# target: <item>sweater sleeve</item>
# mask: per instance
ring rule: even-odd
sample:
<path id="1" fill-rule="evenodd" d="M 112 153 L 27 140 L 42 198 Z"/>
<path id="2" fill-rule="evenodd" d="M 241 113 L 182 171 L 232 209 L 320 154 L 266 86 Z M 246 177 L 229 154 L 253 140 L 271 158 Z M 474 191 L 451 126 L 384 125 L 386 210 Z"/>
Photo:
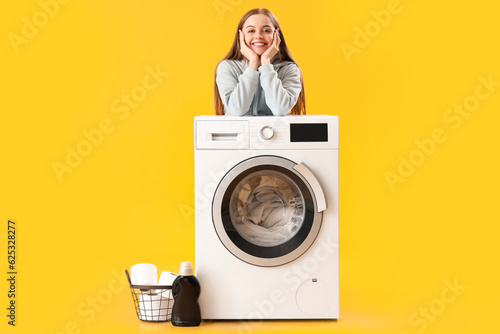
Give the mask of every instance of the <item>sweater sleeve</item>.
<path id="1" fill-rule="evenodd" d="M 245 115 L 249 110 L 258 86 L 259 80 L 259 72 L 247 67 L 241 75 L 238 74 L 239 69 L 233 66 L 227 61 L 222 61 L 217 68 L 217 72 L 216 81 L 221 99 L 224 106 L 225 113 L 228 114 L 239 116 Z"/>
<path id="2" fill-rule="evenodd" d="M 280 76 L 274 69 L 272 64 L 263 65 L 259 67 L 261 85 L 264 91 L 266 104 L 275 116 L 280 116 L 287 115 L 297 102 L 301 89 L 301 77 L 300 70 L 294 62 L 280 69 Z"/>

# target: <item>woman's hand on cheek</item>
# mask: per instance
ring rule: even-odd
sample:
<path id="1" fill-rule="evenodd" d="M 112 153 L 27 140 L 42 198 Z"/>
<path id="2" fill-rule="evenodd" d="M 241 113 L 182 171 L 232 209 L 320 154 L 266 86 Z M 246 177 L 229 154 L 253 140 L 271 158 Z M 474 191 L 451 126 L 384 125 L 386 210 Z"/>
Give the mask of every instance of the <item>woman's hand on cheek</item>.
<path id="1" fill-rule="evenodd" d="M 271 59 L 279 52 L 279 47 L 281 40 L 279 34 L 278 29 L 275 29 L 273 39 L 273 41 L 271 45 L 264 53 L 261 57 L 261 61 L 262 65 L 269 64 L 270 64 Z"/>
<path id="2" fill-rule="evenodd" d="M 249 48 L 245 42 L 243 33 L 240 29 L 239 33 L 240 41 L 240 51 L 243 55 L 244 57 L 248 59 L 250 63 L 249 67 L 255 69 L 256 71 L 259 65 L 260 67 L 260 61 L 259 57 L 254 51 Z"/>

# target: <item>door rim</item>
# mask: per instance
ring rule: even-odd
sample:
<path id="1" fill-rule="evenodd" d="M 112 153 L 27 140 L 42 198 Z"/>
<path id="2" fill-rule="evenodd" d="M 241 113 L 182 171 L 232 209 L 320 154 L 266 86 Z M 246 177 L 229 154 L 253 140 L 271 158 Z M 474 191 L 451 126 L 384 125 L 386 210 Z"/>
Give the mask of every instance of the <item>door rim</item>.
<path id="1" fill-rule="evenodd" d="M 316 197 L 309 182 L 299 173 L 293 168 L 298 164 L 288 159 L 277 156 L 255 156 L 242 161 L 229 170 L 222 178 L 215 192 L 212 207 L 212 217 L 217 236 L 228 251 L 241 260 L 253 265 L 268 267 L 282 265 L 292 261 L 304 254 L 314 242 L 319 233 L 322 222 L 323 212 L 317 212 L 317 204 Z M 246 252 L 233 242 L 228 235 L 224 225 L 222 215 L 223 199 L 234 180 L 250 169 L 258 166 L 273 166 L 285 169 L 301 180 L 309 193 L 313 204 L 312 213 L 313 216 L 311 226 L 305 239 L 293 250 L 283 255 L 274 257 L 263 257 L 255 256 Z"/>

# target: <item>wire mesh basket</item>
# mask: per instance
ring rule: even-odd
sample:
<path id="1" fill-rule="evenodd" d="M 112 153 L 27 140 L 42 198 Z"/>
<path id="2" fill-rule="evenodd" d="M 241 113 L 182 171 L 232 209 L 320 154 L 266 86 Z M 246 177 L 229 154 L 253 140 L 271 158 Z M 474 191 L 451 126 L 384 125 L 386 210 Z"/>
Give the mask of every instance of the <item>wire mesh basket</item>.
<path id="1" fill-rule="evenodd" d="M 140 320 L 152 322 L 163 322 L 171 320 L 171 314 L 174 301 L 172 295 L 172 285 L 133 285 L 129 274 L 127 270 L 124 270 L 128 280 L 132 295 L 136 314 Z"/>

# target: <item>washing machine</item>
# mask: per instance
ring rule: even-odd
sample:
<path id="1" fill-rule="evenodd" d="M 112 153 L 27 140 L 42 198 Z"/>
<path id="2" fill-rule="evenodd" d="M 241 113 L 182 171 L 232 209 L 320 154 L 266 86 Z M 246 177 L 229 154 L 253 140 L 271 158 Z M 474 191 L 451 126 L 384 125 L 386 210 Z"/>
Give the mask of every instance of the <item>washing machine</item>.
<path id="1" fill-rule="evenodd" d="M 202 319 L 335 319 L 339 317 L 338 172 L 338 116 L 306 115 L 277 117 L 269 116 L 238 117 L 226 116 L 199 116 L 194 119 L 195 147 L 195 272 L 201 286 L 199 301 Z"/>

